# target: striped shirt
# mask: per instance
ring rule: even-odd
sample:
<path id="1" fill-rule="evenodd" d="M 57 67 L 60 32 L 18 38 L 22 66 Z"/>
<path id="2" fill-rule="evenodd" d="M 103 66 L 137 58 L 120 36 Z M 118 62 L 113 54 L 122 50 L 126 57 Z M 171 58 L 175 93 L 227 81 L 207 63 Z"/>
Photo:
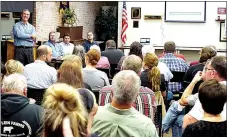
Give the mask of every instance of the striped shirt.
<path id="1" fill-rule="evenodd" d="M 32 47 L 34 45 L 34 41 L 31 37 L 31 35 L 35 35 L 36 31 L 35 33 L 35 29 L 34 26 L 29 23 L 25 24 L 24 23 L 20 21 L 21 22 L 16 23 L 13 27 L 14 43 L 15 46 L 25 46 Z"/>
<path id="2" fill-rule="evenodd" d="M 146 87 L 141 86 L 139 93 L 133 105 L 133 107 L 141 113 L 150 118 L 153 120 L 154 120 L 154 116 L 156 109 L 155 95 L 153 91 L 150 89 Z M 103 106 L 111 102 L 111 91 L 113 90 L 111 86 L 105 86 L 100 90 L 99 99 L 99 106 Z"/>
<path id="3" fill-rule="evenodd" d="M 185 72 L 187 71 L 188 67 L 187 63 L 182 59 L 175 56 L 174 55 L 173 53 L 166 53 L 163 57 L 159 59 L 159 61 L 165 63 L 170 70 L 170 71 Z M 182 88 L 182 87 L 181 83 L 177 82 L 169 82 L 168 86 L 168 90 L 172 92 L 176 92 L 181 90 Z"/>

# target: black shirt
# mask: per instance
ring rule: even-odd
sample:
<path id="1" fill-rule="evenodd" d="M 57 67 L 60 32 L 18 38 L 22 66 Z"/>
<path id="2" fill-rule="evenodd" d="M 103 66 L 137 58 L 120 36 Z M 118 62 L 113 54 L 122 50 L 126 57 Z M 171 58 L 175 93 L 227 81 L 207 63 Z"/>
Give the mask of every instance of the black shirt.
<path id="1" fill-rule="evenodd" d="M 141 73 L 140 77 L 141 81 L 141 86 L 147 87 L 151 89 L 153 88 L 151 87 L 152 85 L 151 81 L 150 83 L 148 79 L 148 74 L 149 70 L 147 70 L 149 69 L 145 70 Z M 166 91 L 166 86 L 165 79 L 163 74 L 161 74 L 161 80 L 160 91 Z M 155 90 L 154 92 L 156 92 Z"/>
<path id="2" fill-rule="evenodd" d="M 122 56 L 124 56 L 124 54 L 121 50 L 113 48 L 109 48 L 105 50 L 106 51 L 101 52 L 101 56 L 104 56 L 108 58 L 110 64 L 118 64 L 118 63 Z"/>
<path id="3" fill-rule="evenodd" d="M 211 122 L 200 120 L 202 121 L 199 121 L 193 124 L 187 126 L 183 133 L 182 137 L 226 137 L 227 134 L 226 129 L 227 121 L 221 122 Z"/>

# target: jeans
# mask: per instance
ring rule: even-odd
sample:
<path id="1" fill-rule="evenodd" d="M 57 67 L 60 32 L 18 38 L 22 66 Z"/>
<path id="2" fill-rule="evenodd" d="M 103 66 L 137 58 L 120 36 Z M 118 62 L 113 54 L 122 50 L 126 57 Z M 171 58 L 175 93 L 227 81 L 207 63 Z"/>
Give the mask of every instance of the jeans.
<path id="1" fill-rule="evenodd" d="M 162 127 L 163 127 L 162 129 L 164 133 L 167 132 L 168 132 L 169 128 L 173 127 L 172 128 L 172 137 L 181 137 L 183 131 L 182 130 L 183 119 L 185 112 L 184 114 L 184 110 L 183 108 L 180 112 L 178 109 L 178 103 L 179 105 L 178 101 L 176 101 L 172 103 L 167 112 L 165 117 L 164 118 L 162 122 Z"/>

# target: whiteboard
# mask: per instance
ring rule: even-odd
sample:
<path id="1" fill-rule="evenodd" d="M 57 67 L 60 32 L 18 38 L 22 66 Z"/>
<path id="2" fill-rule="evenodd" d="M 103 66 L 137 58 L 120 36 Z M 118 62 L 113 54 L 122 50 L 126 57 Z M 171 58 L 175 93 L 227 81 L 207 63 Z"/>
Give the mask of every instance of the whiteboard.
<path id="1" fill-rule="evenodd" d="M 206 20 L 206 2 L 165 2 L 165 21 L 168 22 L 205 22 Z"/>

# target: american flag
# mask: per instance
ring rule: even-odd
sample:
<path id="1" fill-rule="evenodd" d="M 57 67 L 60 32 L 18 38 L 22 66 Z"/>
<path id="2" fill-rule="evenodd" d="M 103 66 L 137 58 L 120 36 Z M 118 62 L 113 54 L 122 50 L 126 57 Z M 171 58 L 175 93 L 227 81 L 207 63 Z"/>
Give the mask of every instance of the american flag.
<path id="1" fill-rule="evenodd" d="M 127 39 L 126 35 L 126 31 L 128 27 L 127 11 L 126 7 L 126 3 L 124 0 L 123 4 L 122 17 L 122 28 L 121 35 L 122 45 L 125 45 Z"/>

